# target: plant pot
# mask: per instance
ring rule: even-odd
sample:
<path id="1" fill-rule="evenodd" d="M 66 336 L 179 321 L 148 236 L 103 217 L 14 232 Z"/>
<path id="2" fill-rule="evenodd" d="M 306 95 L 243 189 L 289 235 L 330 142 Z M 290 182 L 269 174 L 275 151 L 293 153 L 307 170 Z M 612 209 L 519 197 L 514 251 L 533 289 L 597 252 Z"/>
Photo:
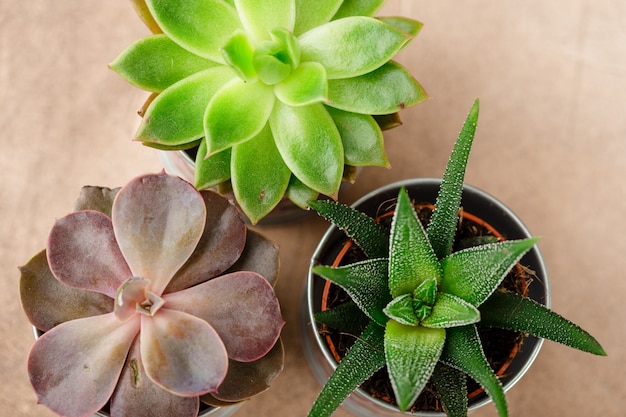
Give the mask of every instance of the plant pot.
<path id="1" fill-rule="evenodd" d="M 304 294 L 301 322 L 305 355 L 317 380 L 323 385 L 337 366 L 336 354 L 330 340 L 320 333 L 321 326 L 315 323 L 314 315 L 323 310 L 323 297 L 328 291 L 328 285 L 326 280 L 309 272 Z M 508 239 L 518 239 L 531 237 L 530 233 L 520 220 L 508 208 L 491 196 L 477 188 L 465 185 L 462 200 L 462 212 L 471 214 L 463 218 L 473 219 L 477 217 L 484 220 L 489 230 Z M 405 186 L 411 199 L 417 204 L 423 203 L 432 204 L 435 200 L 442 180 L 436 179 L 415 179 L 391 184 L 371 192 L 354 203 L 354 207 L 374 218 L 391 209 L 401 186 Z M 373 396 L 360 387 L 347 398 L 343 404 L 350 412 L 362 417 L 411 415 L 426 416 L 444 416 L 444 412 L 415 410 L 411 412 L 401 413 L 395 406 Z M 510 389 L 528 369 L 537 355 L 543 340 L 530 336 L 525 338 L 523 345 L 512 348 L 511 359 L 494 371 L 500 374 L 505 391 Z M 546 271 L 542 257 L 538 249 L 535 247 L 521 259 L 519 264 L 529 268 L 536 274 L 526 289 L 528 297 L 549 307 L 549 289 Z M 310 268 L 319 264 L 330 265 L 334 263 L 348 240 L 343 232 L 331 225 L 321 240 L 311 260 Z M 491 402 L 485 393 L 469 389 L 469 412 Z"/>
<path id="2" fill-rule="evenodd" d="M 198 417 L 229 417 L 235 414 L 243 404 L 243 402 L 224 407 L 216 407 L 210 406 L 200 402 L 200 407 Z M 110 413 L 106 409 L 108 409 L 108 403 L 105 409 L 101 410 L 91 417 L 111 417 Z M 44 333 L 42 331 L 33 326 L 33 331 L 36 340 Z"/>

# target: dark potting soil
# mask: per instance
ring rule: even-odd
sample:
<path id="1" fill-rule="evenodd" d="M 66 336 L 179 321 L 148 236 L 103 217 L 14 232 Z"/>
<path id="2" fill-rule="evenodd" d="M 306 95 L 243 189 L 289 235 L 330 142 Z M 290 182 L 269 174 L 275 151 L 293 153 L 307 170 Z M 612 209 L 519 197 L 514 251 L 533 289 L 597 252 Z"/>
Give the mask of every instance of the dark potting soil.
<path id="1" fill-rule="evenodd" d="M 503 329 L 479 327 L 479 334 L 485 354 L 493 370 L 500 376 L 506 375 L 506 368 L 526 337 L 524 333 L 515 332 Z M 461 250 L 471 241 L 496 238 L 489 228 L 465 217 L 461 217 L 459 223 L 453 251 Z M 386 367 L 384 367 L 363 383 L 361 387 L 371 396 L 392 404 L 397 405 Z M 518 264 L 507 275 L 499 287 L 500 290 L 515 292 L 521 295 L 527 295 L 527 288 L 532 279 L 533 272 Z M 443 411 L 441 402 L 433 384 L 430 380 L 409 411 Z M 322 325 L 321 331 L 334 346 L 337 355 L 342 358 L 347 352 L 357 339 L 358 335 L 350 335 L 327 327 Z M 330 284 L 330 288 L 327 308 L 335 307 L 351 299 L 338 285 Z M 351 245 L 339 265 L 346 265 L 365 259 L 364 255 L 355 245 Z M 479 384 L 470 378 L 467 378 L 468 399 L 479 399 L 486 396 Z M 417 205 L 415 209 L 422 224 L 427 225 L 432 211 L 432 205 Z M 381 224 L 390 227 L 392 215 L 384 215 L 379 218 Z"/>

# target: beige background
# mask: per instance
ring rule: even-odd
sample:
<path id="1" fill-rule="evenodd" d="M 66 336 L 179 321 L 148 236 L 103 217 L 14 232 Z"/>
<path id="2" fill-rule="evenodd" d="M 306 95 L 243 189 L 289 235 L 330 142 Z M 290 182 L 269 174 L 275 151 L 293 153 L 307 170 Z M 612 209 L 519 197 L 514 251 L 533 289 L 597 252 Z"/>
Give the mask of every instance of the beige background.
<path id="1" fill-rule="evenodd" d="M 626 124 L 624 96 L 626 92 L 626 2 L 619 0 L 437 0 L 389 0 L 382 14 L 406 14 L 426 23 L 422 33 L 399 58 L 425 86 L 432 99 L 403 113 L 405 125 L 387 135 L 387 145 L 393 169 L 365 169 L 355 185 L 341 197 L 346 203 L 387 182 L 409 177 L 440 176 L 457 133 L 474 98 L 481 97 L 481 119 L 466 181 L 496 195 L 520 215 L 534 234 L 544 236 L 540 243 L 551 278 L 554 309 L 590 330 L 604 345 L 610 357 L 598 358 L 546 342 L 533 368 L 508 395 L 512 416 L 622 416 L 626 405 L 626 389 L 623 381 L 625 354 L 626 238 Z M 33 341 L 31 330 L 19 304 L 17 267 L 43 247 L 52 221 L 68 212 L 82 184 L 120 186 L 136 175 L 161 169 L 156 153 L 130 141 L 139 120 L 135 113 L 147 95 L 129 86 L 105 67 L 127 44 L 147 33 L 127 1 L 69 0 L 0 0 L 0 170 L 3 179 L 0 189 L 0 415 L 16 417 L 54 415 L 36 403 L 25 373 L 25 359 Z M 304 416 L 319 389 L 303 358 L 297 320 L 299 297 L 310 256 L 328 224 L 313 216 L 300 222 L 261 229 L 282 246 L 282 277 L 277 288 L 285 316 L 286 369 L 272 389 L 244 405 L 238 416 Z M 474 416 L 496 416 L 494 408 L 489 405 Z"/>

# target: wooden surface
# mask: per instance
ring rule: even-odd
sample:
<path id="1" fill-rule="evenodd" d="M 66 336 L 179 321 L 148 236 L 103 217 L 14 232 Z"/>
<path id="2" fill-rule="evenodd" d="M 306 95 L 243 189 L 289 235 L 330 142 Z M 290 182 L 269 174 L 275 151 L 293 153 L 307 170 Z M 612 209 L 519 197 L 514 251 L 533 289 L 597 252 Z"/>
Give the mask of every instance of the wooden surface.
<path id="1" fill-rule="evenodd" d="M 403 178 L 440 176 L 454 140 L 474 98 L 481 98 L 481 116 L 474 149 L 470 159 L 466 181 L 499 197 L 521 217 L 533 233 L 543 237 L 539 245 L 545 257 L 551 280 L 553 308 L 589 330 L 602 342 L 610 356 L 598 358 L 546 342 L 533 368 L 508 394 L 511 416 L 621 417 L 626 404 L 623 370 L 626 359 L 626 310 L 622 301 L 626 294 L 626 183 L 626 103 L 626 3 L 620 0 L 498 0 L 389 0 L 380 15 L 406 14 L 425 23 L 423 31 L 399 58 L 418 78 L 433 98 L 403 113 L 404 125 L 385 136 L 392 169 L 364 168 L 356 184 L 340 197 L 348 203 L 380 185 Z M 130 140 L 139 121 L 135 113 L 147 95 L 124 82 L 106 66 L 124 47 L 147 32 L 127 1 L 65 0 L 0 1 L 0 170 L 3 180 L 0 189 L 0 356 L 0 416 L 46 417 L 54 414 L 37 404 L 27 379 L 25 361 L 34 337 L 19 304 L 17 267 L 43 247 L 54 219 L 67 214 L 82 184 L 117 186 L 142 173 L 160 171 L 161 165 L 155 153 Z M 303 358 L 298 320 L 300 296 L 310 256 L 328 224 L 311 215 L 300 222 L 258 228 L 281 245 L 282 273 L 277 289 L 287 323 L 283 335 L 287 353 L 285 369 L 271 390 L 246 403 L 237 415 L 243 417 L 304 417 L 319 388 Z M 487 406 L 473 415 L 481 417 L 497 415 L 493 406 Z M 335 416 L 350 415 L 342 409 Z"/>

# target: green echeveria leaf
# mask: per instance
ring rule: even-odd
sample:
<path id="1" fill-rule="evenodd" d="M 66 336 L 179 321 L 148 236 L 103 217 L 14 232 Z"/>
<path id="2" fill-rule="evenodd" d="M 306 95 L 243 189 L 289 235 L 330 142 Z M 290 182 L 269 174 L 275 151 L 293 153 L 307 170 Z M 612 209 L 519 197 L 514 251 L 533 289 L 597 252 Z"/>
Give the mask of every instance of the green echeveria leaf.
<path id="1" fill-rule="evenodd" d="M 234 194 L 241 208 L 253 224 L 257 222 L 271 211 L 282 199 L 288 186 L 291 173 L 283 161 L 276 147 L 268 125 L 255 137 L 245 142 L 234 146 L 232 151 L 231 172 L 231 178 Z"/>
<path id="2" fill-rule="evenodd" d="M 277 100 L 270 118 L 270 124 L 278 149 L 286 164 L 295 176 L 306 185 L 312 189 L 330 197 L 336 198 L 342 178 L 344 155 L 340 135 L 332 119 L 322 104 L 318 103 L 305 106 L 294 107 L 288 106 Z"/>
<path id="3" fill-rule="evenodd" d="M 606 352 L 594 337 L 580 327 L 544 306 L 532 300 L 513 293 L 498 291 L 486 300 L 480 308 L 482 316 L 481 325 L 498 327 L 528 333 L 535 336 L 547 339 L 587 352 L 597 355 L 605 356 Z"/>
<path id="4" fill-rule="evenodd" d="M 146 4 L 146 0 L 129 0 L 140 18 L 144 23 L 149 28 L 151 32 L 157 34 L 162 32 L 149 10 Z"/>
<path id="5" fill-rule="evenodd" d="M 353 78 L 329 80 L 329 100 L 327 104 L 336 108 L 357 113 L 375 115 L 390 114 L 425 100 L 428 96 L 421 86 L 404 67 L 397 63 L 390 61 L 372 72 Z"/>
<path id="6" fill-rule="evenodd" d="M 171 86 L 158 95 L 147 108 L 137 134 L 136 139 L 146 143 L 154 143 L 169 146 L 183 145 L 201 138 L 204 134 L 203 121 L 206 107 L 211 98 L 222 85 L 236 76 L 229 68 L 222 66 L 216 66 L 197 73 Z"/>
<path id="7" fill-rule="evenodd" d="M 383 310 L 391 300 L 387 286 L 387 273 L 388 263 L 387 259 L 372 259 L 340 267 L 316 266 L 312 271 L 340 286 L 348 293 L 353 300 L 369 317 L 383 327 L 388 320 L 388 318 Z"/>
<path id="8" fill-rule="evenodd" d="M 440 292 L 429 316 L 422 320 L 421 323 L 424 327 L 437 328 L 448 328 L 466 325 L 476 323 L 480 321 L 480 313 L 474 306 L 460 298 L 449 294 Z"/>
<path id="9" fill-rule="evenodd" d="M 350 207 L 335 202 L 324 200 L 310 201 L 310 206 L 314 209 L 322 216 L 331 222 L 354 240 L 357 246 L 362 249 L 368 258 L 387 258 L 389 254 L 388 248 L 389 238 L 389 234 L 387 230 L 373 219 L 362 212 Z"/>
<path id="10" fill-rule="evenodd" d="M 248 32 L 252 33 L 258 41 L 269 39 L 269 32 L 278 27 L 293 31 L 296 18 L 296 4 L 295 0 L 266 0 L 262 2 L 255 0 L 235 0 L 235 5 L 241 21 Z"/>
<path id="11" fill-rule="evenodd" d="M 395 28 L 404 32 L 413 37 L 415 37 L 421 30 L 423 26 L 422 23 L 412 19 L 404 17 L 399 17 L 395 16 L 393 17 L 378 17 L 376 18 Z"/>
<path id="12" fill-rule="evenodd" d="M 394 298 L 404 294 L 411 294 L 423 282 L 428 279 L 434 279 L 440 283 L 442 276 L 441 267 L 431 248 L 424 229 L 415 212 L 404 186 L 399 193 L 397 206 L 391 228 L 391 233 L 389 254 L 389 288 Z"/>
<path id="13" fill-rule="evenodd" d="M 342 4 L 342 0 L 318 0 L 314 1 L 308 0 L 296 0 L 296 11 L 297 9 L 296 20 L 294 30 L 294 34 L 298 36 L 311 29 L 330 21 Z"/>
<path id="14" fill-rule="evenodd" d="M 384 148 L 383 135 L 379 126 L 372 116 L 342 111 L 331 107 L 326 108 L 333 119 L 340 133 L 343 142 L 345 163 L 354 166 L 378 166 L 389 167 L 389 162 Z"/>
<path id="15" fill-rule="evenodd" d="M 328 88 L 325 70 L 321 64 L 311 62 L 309 63 L 303 63 L 295 70 L 286 79 L 275 86 L 274 90 L 276 97 L 284 103 L 291 106 L 298 106 L 310 104 L 326 100 Z"/>
<path id="16" fill-rule="evenodd" d="M 110 64 L 110 68 L 131 84 L 141 89 L 154 92 L 161 92 L 171 85 L 195 73 L 216 65 L 213 61 L 206 60 L 183 49 L 165 35 L 160 34 L 150 36 L 136 41 L 126 49 Z"/>
<path id="17" fill-rule="evenodd" d="M 398 323 L 410 326 L 416 326 L 420 323 L 420 319 L 416 314 L 414 307 L 414 301 L 412 296 L 408 294 L 404 294 L 395 298 L 382 310 L 389 318 L 398 322 Z"/>
<path id="18" fill-rule="evenodd" d="M 287 198 L 299 207 L 303 209 L 309 209 L 309 202 L 318 198 L 319 194 L 318 192 L 305 185 L 296 177 L 292 175 L 286 192 L 285 194 Z"/>
<path id="19" fill-rule="evenodd" d="M 467 377 L 463 372 L 439 362 L 435 368 L 432 377 L 433 384 L 439 395 L 445 412 L 448 417 L 467 417 L 468 412 L 467 383 Z"/>
<path id="20" fill-rule="evenodd" d="M 198 152 L 195 162 L 194 179 L 195 187 L 200 190 L 214 187 L 221 183 L 225 182 L 231 178 L 230 168 L 231 164 L 231 148 L 225 150 L 214 154 L 209 157 L 207 155 L 206 141 L 201 141 L 198 148 Z"/>
<path id="21" fill-rule="evenodd" d="M 444 276 L 441 286 L 441 291 L 457 296 L 477 307 L 485 301 L 496 289 L 510 270 L 529 249 L 537 242 L 538 238 L 530 238 L 521 240 L 513 240 L 478 246 L 454 253 L 442 261 Z"/>
<path id="22" fill-rule="evenodd" d="M 390 319 L 386 326 L 384 341 L 386 361 L 392 385 L 400 410 L 403 411 L 410 407 L 424 387 L 431 375 L 440 357 L 446 338 L 446 331 L 442 329 L 434 329 L 417 326 L 407 326 Z"/>
<path id="23" fill-rule="evenodd" d="M 332 19 L 338 19 L 350 16 L 373 16 L 382 6 L 385 0 L 344 0 L 340 8 Z"/>
<path id="24" fill-rule="evenodd" d="M 257 80 L 257 76 L 253 61 L 254 55 L 254 47 L 246 32 L 241 30 L 234 33 L 227 43 L 220 49 L 225 62 L 235 71 L 240 78 L 247 82 L 253 81 Z"/>
<path id="25" fill-rule="evenodd" d="M 461 370 L 475 380 L 482 386 L 493 401 L 500 416 L 501 417 L 506 417 L 508 413 L 506 398 L 501 382 L 491 368 L 484 354 L 475 324 L 470 326 L 457 327 L 447 330 L 447 336 L 445 345 L 441 357 L 442 362 L 450 366 Z"/>
<path id="26" fill-rule="evenodd" d="M 456 142 L 446 168 L 430 222 L 427 229 L 429 238 L 438 259 L 442 259 L 451 254 L 458 221 L 458 213 L 460 206 L 464 179 L 467 162 L 473 141 L 479 114 L 479 101 L 476 99 L 468 115 Z"/>
<path id="27" fill-rule="evenodd" d="M 366 380 L 385 365 L 385 357 L 383 349 L 384 328 L 375 323 L 371 322 L 340 363 L 323 388 L 308 414 L 309 417 L 329 417 L 339 406 L 347 396 Z"/>
<path id="28" fill-rule="evenodd" d="M 224 86 L 212 97 L 205 112 L 204 129 L 207 141 L 207 147 L 210 154 L 221 151 L 239 143 L 245 142 L 258 134 L 266 125 L 275 102 L 275 97 L 271 88 L 260 82 L 253 82 L 247 83 L 237 77 Z"/>
<path id="29" fill-rule="evenodd" d="M 221 0 L 187 0 L 183 2 L 176 0 L 146 0 L 147 5 L 159 26 L 171 39 L 185 49 L 197 55 L 210 60 L 223 63 L 223 58 L 219 49 L 226 44 L 234 32 L 242 28 L 237 12 L 233 7 Z"/>
<path id="30" fill-rule="evenodd" d="M 407 34 L 377 19 L 359 16 L 355 16 L 334 21 L 315 28 L 302 35 L 299 39 L 302 52 L 302 60 L 321 63 L 326 68 L 328 79 L 339 79 L 355 77 L 368 73 L 380 67 L 392 58 L 404 45 L 410 38 Z"/>

